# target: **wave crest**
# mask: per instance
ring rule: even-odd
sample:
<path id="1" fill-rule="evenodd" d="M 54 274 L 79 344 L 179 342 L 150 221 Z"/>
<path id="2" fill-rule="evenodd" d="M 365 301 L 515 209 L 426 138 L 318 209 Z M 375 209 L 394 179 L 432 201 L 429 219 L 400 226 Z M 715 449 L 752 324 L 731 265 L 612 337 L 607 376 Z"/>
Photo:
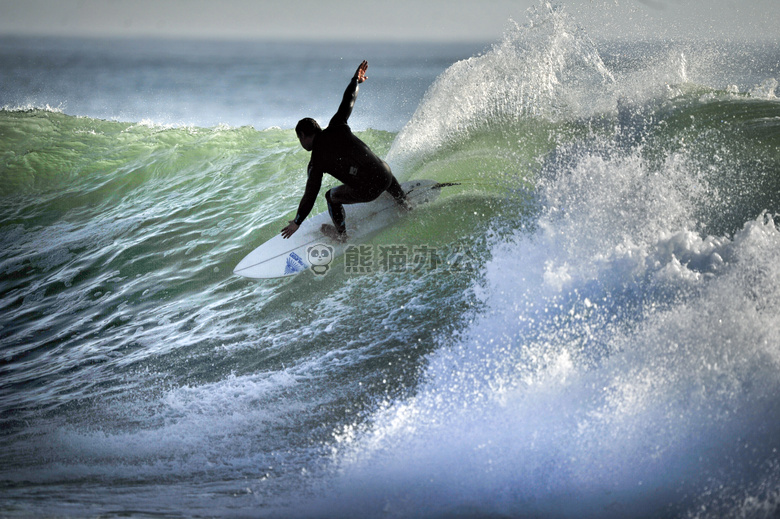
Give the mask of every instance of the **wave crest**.
<path id="1" fill-rule="evenodd" d="M 596 47 L 587 35 L 573 23 L 564 11 L 545 2 L 529 11 L 530 23 L 524 27 L 512 22 L 501 40 L 483 55 L 457 62 L 440 75 L 427 92 L 411 119 L 399 134 L 388 156 L 389 161 L 403 164 L 423 160 L 446 144 L 466 137 L 474 131 L 495 130 L 530 118 L 557 122 L 571 117 L 573 113 L 592 112 L 599 104 L 593 102 L 593 90 L 613 83 L 614 79 L 602 61 Z"/>

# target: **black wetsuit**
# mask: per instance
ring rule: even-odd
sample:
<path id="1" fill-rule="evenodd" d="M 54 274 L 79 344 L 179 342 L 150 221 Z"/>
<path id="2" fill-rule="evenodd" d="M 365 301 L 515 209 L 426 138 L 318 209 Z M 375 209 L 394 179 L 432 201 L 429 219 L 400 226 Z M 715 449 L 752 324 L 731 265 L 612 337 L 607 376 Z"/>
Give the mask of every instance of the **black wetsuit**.
<path id="1" fill-rule="evenodd" d="M 377 198 L 382 192 L 387 191 L 398 201 L 404 200 L 405 194 L 387 164 L 375 154 L 371 150 L 365 143 L 353 134 L 347 123 L 357 97 L 358 85 L 357 77 L 353 77 L 346 90 L 338 110 L 325 129 L 318 133 L 314 139 L 311 158 L 308 168 L 308 181 L 294 221 L 299 226 L 310 213 L 320 189 L 324 172 L 328 173 L 344 184 L 334 188 L 325 193 L 328 209 L 338 232 L 345 232 L 345 216 L 343 204 L 368 202 Z"/>

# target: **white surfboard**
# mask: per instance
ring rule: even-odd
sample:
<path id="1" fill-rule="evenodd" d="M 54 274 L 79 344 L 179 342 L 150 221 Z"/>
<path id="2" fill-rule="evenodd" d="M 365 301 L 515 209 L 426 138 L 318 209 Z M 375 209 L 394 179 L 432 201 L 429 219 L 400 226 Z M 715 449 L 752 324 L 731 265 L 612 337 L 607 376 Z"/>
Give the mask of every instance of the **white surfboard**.
<path id="1" fill-rule="evenodd" d="M 310 257 L 310 253 L 317 254 L 327 250 L 332 256 L 328 262 L 342 254 L 349 246 L 357 243 L 399 220 L 406 211 L 398 206 L 391 196 L 386 192 L 377 199 L 368 203 L 344 205 L 346 216 L 348 240 L 344 243 L 325 236 L 321 230 L 322 224 L 331 224 L 332 220 L 326 211 L 304 221 L 295 234 L 286 240 L 279 234 L 265 242 L 241 260 L 235 268 L 233 273 L 250 278 L 276 278 L 295 275 L 312 267 L 312 260 L 316 266 L 321 258 Z M 403 183 L 402 187 L 407 194 L 407 199 L 412 207 L 431 202 L 437 198 L 443 185 L 432 180 L 415 180 Z M 323 244 L 327 247 L 316 247 Z"/>

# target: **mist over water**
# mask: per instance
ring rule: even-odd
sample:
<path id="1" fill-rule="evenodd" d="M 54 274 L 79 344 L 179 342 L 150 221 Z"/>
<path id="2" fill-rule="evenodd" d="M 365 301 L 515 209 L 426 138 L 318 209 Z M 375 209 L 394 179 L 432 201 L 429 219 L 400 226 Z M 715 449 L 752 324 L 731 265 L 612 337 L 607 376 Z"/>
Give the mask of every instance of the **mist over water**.
<path id="1" fill-rule="evenodd" d="M 256 126 L 232 125 L 202 95 L 200 124 L 181 115 L 189 101 L 144 116 L 144 93 L 124 123 L 120 111 L 64 106 L 51 93 L 77 89 L 31 90 L 29 107 L 16 96 L 0 114 L 0 273 L 0 420 L 0 508 L 5 516 L 112 515 L 303 517 L 774 517 L 780 497 L 780 320 L 780 232 L 776 223 L 780 189 L 780 106 L 777 99 L 778 51 L 765 45 L 595 41 L 564 11 L 541 3 L 522 24 L 510 24 L 502 40 L 462 57 L 458 48 L 425 93 L 400 90 L 415 106 L 387 102 L 395 83 L 382 81 L 382 73 L 422 84 L 421 59 L 384 50 L 385 67 L 360 88 L 354 129 L 401 177 L 460 182 L 434 204 L 367 242 L 368 247 L 399 245 L 468 253 L 469 267 L 387 270 L 378 262 L 367 273 L 351 274 L 337 261 L 328 275 L 253 282 L 230 274 L 241 257 L 278 232 L 298 206 L 308 158 L 292 132 L 293 119 L 310 114 L 327 123 L 354 66 L 317 70 L 329 95 L 276 112 L 264 104 Z M 287 99 L 286 76 L 319 60 L 289 55 L 273 46 L 263 49 L 221 48 L 236 61 L 224 70 L 239 121 L 252 105 L 241 63 L 256 64 L 256 51 L 279 76 L 260 99 Z M 186 48 L 136 64 L 153 82 L 180 75 L 162 73 L 195 50 Z M 7 92 L 24 90 L 23 82 L 4 78 Z M 73 59 L 103 60 L 80 47 Z M 5 45 L 3 59 L 30 51 Z M 436 46 L 437 64 L 448 54 Z"/>

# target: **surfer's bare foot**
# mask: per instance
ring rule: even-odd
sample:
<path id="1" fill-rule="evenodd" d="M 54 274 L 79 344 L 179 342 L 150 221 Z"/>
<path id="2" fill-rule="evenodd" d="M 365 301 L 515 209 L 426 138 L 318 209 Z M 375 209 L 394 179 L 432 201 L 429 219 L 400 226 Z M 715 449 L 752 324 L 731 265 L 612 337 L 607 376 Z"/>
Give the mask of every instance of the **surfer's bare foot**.
<path id="1" fill-rule="evenodd" d="M 338 242 L 343 243 L 347 241 L 348 237 L 346 231 L 340 232 L 336 229 L 334 225 L 328 224 L 322 224 L 321 229 L 322 234 Z"/>

